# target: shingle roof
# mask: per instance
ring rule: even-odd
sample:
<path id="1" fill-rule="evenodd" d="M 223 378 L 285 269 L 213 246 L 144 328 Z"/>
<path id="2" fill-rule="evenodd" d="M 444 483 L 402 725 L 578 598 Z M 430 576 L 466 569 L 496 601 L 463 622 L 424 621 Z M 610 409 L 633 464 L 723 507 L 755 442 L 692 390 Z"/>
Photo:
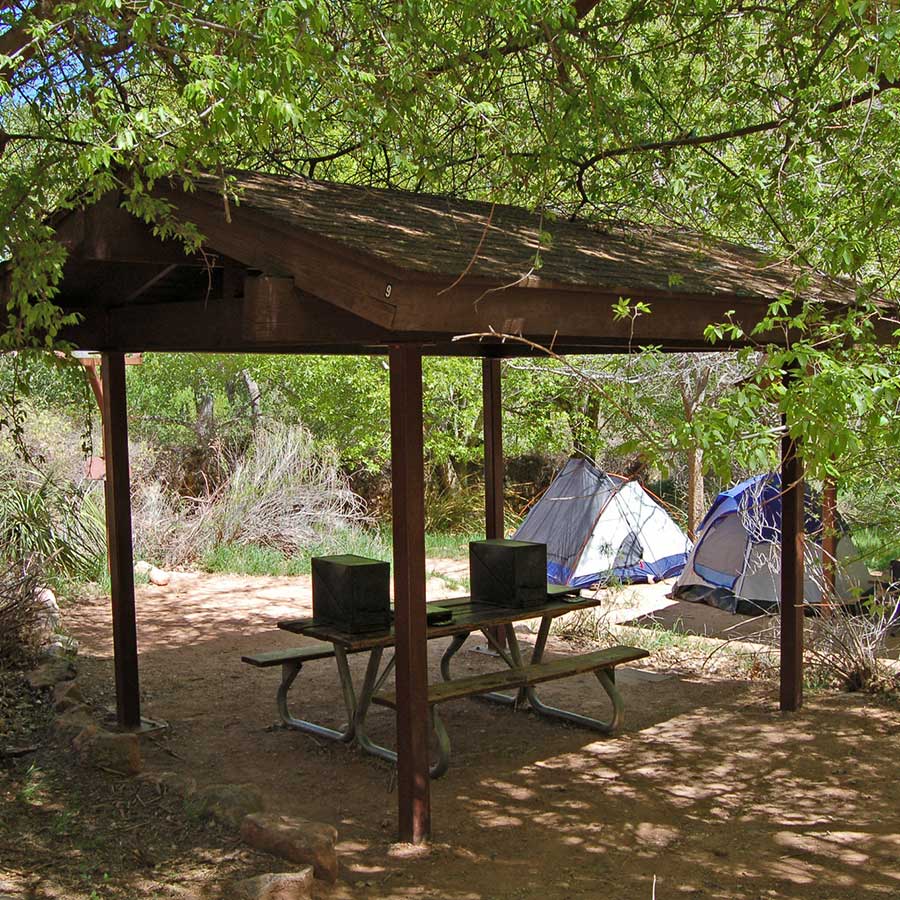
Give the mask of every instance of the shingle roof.
<path id="1" fill-rule="evenodd" d="M 731 296 L 769 301 L 795 288 L 802 270 L 773 262 L 758 250 L 720 241 L 714 241 L 684 231 L 557 220 L 517 207 L 319 181 L 299 176 L 284 176 L 240 171 L 231 173 L 242 206 L 270 215 L 280 223 L 309 232 L 406 271 L 454 278 L 468 270 L 467 276 L 507 284 L 531 272 L 535 283 L 569 286 L 625 296 Z M 854 299 L 854 286 L 813 274 L 797 292 L 809 298 L 844 304 Z M 201 179 L 200 190 L 219 191 L 222 183 L 212 177 Z M 541 266 L 532 272 L 535 257 L 540 250 Z"/>

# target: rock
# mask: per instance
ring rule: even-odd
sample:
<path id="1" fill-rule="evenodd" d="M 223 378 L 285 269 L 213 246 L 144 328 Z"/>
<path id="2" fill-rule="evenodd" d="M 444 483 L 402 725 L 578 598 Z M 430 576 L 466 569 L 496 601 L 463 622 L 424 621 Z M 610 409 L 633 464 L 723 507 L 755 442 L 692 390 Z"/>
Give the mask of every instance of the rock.
<path id="1" fill-rule="evenodd" d="M 84 700 L 77 682 L 73 681 L 66 681 L 58 683 L 54 687 L 53 696 L 54 708 L 57 713 L 63 713 L 84 705 Z"/>
<path id="2" fill-rule="evenodd" d="M 83 704 L 72 707 L 54 720 L 53 725 L 53 730 L 58 739 L 65 743 L 70 743 L 87 728 L 97 728 L 90 709 Z"/>
<path id="3" fill-rule="evenodd" d="M 276 855 L 295 863 L 304 863 L 313 865 L 315 877 L 332 882 L 337 879 L 338 868 L 335 844 L 337 837 L 336 829 L 332 826 L 292 817 L 260 813 L 246 816 L 241 825 L 241 837 L 244 842 L 256 849 Z"/>
<path id="4" fill-rule="evenodd" d="M 308 866 L 296 872 L 284 873 L 268 873 L 238 882 L 234 887 L 231 896 L 238 900 L 306 900 L 312 896 L 314 874 L 312 867 Z"/>
<path id="5" fill-rule="evenodd" d="M 148 576 L 150 583 L 159 586 L 164 586 L 168 585 L 171 579 L 171 574 L 163 570 L 153 566 L 149 571 Z"/>
<path id="6" fill-rule="evenodd" d="M 199 790 L 191 799 L 191 806 L 202 814 L 211 817 L 224 824 L 236 828 L 240 827 L 242 820 L 249 814 L 262 812 L 264 805 L 263 797 L 258 787 L 252 784 L 214 784 Z"/>
<path id="7" fill-rule="evenodd" d="M 160 793 L 171 793 L 186 798 L 190 797 L 196 793 L 197 787 L 196 782 L 192 777 L 169 771 L 161 772 L 146 772 L 141 775 L 138 780 L 152 785 L 157 788 Z"/>
<path id="8" fill-rule="evenodd" d="M 84 764 L 115 771 L 127 775 L 138 775 L 142 768 L 139 741 L 137 734 L 109 732 L 91 726 L 84 729 L 73 741 L 73 746 Z"/>
<path id="9" fill-rule="evenodd" d="M 58 630 L 60 623 L 60 609 L 53 591 L 48 588 L 40 588 L 35 590 L 35 600 L 39 608 L 37 624 L 46 641 Z"/>
<path id="10" fill-rule="evenodd" d="M 144 575 L 149 574 L 154 567 L 151 563 L 143 560 L 139 560 L 134 565 L 134 572 L 137 574 Z"/>
<path id="11" fill-rule="evenodd" d="M 37 689 L 54 687 L 57 683 L 74 679 L 76 674 L 75 666 L 69 659 L 59 656 L 51 656 L 34 669 L 27 673 L 26 678 L 31 687 Z"/>

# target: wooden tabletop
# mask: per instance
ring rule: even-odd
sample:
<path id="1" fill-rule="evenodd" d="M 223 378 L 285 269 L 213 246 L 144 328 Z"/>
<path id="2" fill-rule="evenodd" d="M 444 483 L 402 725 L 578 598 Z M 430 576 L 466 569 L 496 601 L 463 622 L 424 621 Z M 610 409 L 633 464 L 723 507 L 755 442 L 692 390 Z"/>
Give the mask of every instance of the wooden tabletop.
<path id="1" fill-rule="evenodd" d="M 546 603 L 527 607 L 507 607 L 473 601 L 468 596 L 449 599 L 427 604 L 426 609 L 430 611 L 440 609 L 452 611 L 451 621 L 427 626 L 427 640 L 476 631 L 524 620 L 547 617 L 553 618 L 574 610 L 589 608 L 599 605 L 600 597 L 580 597 L 575 589 L 558 589 L 549 591 Z M 395 643 L 394 629 L 354 633 L 343 631 L 340 625 L 305 618 L 278 622 L 278 628 L 339 645 L 351 652 L 391 646 Z"/>

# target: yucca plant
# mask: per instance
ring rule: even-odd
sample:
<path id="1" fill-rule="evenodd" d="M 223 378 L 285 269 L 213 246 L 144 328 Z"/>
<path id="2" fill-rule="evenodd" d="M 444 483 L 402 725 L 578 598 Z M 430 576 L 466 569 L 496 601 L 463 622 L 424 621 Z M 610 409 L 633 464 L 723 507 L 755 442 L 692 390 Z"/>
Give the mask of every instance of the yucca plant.
<path id="1" fill-rule="evenodd" d="M 0 667 L 11 666 L 30 661 L 39 649 L 41 608 L 37 595 L 40 584 L 37 566 L 33 559 L 14 564 L 0 565 Z"/>
<path id="2" fill-rule="evenodd" d="M 8 557 L 15 560 L 36 559 L 47 572 L 75 578 L 92 579 L 102 570 L 105 551 L 105 538 L 103 509 L 96 492 L 87 487 L 62 486 L 51 477 L 34 473 L 35 477 L 6 483 L 0 487 L 0 545 Z"/>

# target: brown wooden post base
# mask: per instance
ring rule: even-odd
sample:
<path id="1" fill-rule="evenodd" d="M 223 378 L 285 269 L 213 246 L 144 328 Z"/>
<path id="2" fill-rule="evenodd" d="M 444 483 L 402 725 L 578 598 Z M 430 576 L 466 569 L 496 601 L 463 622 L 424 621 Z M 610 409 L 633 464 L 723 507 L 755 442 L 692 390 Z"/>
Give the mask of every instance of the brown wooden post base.
<path id="1" fill-rule="evenodd" d="M 429 719 L 427 699 L 427 654 L 425 594 L 424 487 L 422 376 L 422 355 L 420 346 L 392 345 L 389 349 L 391 422 L 393 537 L 397 727 L 399 837 L 401 841 L 419 843 L 426 841 L 431 832 L 429 765 Z"/>
<path id="2" fill-rule="evenodd" d="M 121 729 L 140 729 L 141 723 L 133 564 L 127 410 L 124 353 L 107 353 L 102 355 L 101 365 L 104 442 L 106 470 L 105 495 L 107 536 L 113 627 L 117 722 Z"/>

